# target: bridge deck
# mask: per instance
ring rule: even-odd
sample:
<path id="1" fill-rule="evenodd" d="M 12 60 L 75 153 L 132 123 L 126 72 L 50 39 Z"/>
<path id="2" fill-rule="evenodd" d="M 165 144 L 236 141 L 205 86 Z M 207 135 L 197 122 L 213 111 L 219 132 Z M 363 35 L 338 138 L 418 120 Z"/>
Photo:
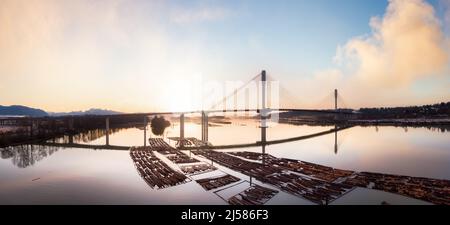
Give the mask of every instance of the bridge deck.
<path id="1" fill-rule="evenodd" d="M 261 109 L 233 109 L 229 110 L 200 110 L 172 112 L 159 112 L 137 113 L 126 113 L 110 115 L 80 115 L 74 116 L 44 117 L 0 117 L 0 124 L 9 121 L 17 121 L 36 120 L 47 119 L 45 120 L 54 119 L 61 119 L 72 118 L 85 117 L 108 118 L 106 117 L 113 118 L 117 117 L 138 116 L 146 116 L 165 115 L 176 114 L 174 115 L 189 114 L 199 114 L 203 112 L 208 113 L 221 113 L 244 112 L 259 112 Z M 288 109 L 283 108 L 279 109 L 270 109 L 272 112 L 277 111 L 305 112 L 315 113 L 336 114 L 353 114 L 355 113 L 345 111 L 335 110 L 330 110 L 308 109 Z"/>
<path id="2" fill-rule="evenodd" d="M 353 127 L 351 126 L 346 126 L 328 130 L 308 135 L 306 135 L 290 138 L 268 141 L 264 143 L 260 142 L 240 144 L 230 145 L 211 145 L 200 147 L 182 147 L 178 149 L 185 150 L 193 150 L 201 148 L 204 149 L 228 149 L 239 148 L 258 147 L 264 145 L 272 145 L 303 140 L 312 138 L 340 131 L 346 129 Z M 133 146 L 101 145 L 78 144 L 74 143 L 60 143 L 42 142 L 32 143 L 35 145 L 49 146 L 65 148 L 79 148 L 99 150 L 123 150 L 127 151 Z"/>

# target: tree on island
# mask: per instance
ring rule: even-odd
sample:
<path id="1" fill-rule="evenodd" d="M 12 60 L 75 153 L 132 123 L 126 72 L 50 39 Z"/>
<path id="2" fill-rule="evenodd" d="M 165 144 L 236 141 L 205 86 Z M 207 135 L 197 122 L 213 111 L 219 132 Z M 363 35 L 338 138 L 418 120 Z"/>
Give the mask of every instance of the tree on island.
<path id="1" fill-rule="evenodd" d="M 151 125 L 152 133 L 158 136 L 162 136 L 165 130 L 165 129 L 171 125 L 171 123 L 162 116 L 161 117 L 155 116 L 151 121 Z"/>

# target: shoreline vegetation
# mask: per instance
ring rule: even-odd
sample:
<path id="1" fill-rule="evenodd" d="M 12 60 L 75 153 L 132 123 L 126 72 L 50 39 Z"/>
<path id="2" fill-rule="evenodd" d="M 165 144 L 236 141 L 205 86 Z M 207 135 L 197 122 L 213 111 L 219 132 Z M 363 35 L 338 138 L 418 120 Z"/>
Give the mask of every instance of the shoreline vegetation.
<path id="1" fill-rule="evenodd" d="M 387 126 L 409 128 L 426 128 L 432 130 L 438 130 L 442 132 L 450 132 L 450 119 L 385 119 L 363 120 L 348 120 L 344 122 L 338 122 L 330 120 L 322 120 L 320 121 L 312 119 L 296 118 L 280 118 L 278 123 L 286 123 L 296 125 L 322 126 L 346 125 L 353 126 L 368 127 L 372 126 L 377 127 Z"/>
<path id="2" fill-rule="evenodd" d="M 102 130 L 103 136 L 106 134 L 106 126 L 105 117 L 99 116 L 76 116 L 74 117 L 57 117 L 53 118 L 49 117 L 35 118 L 23 118 L 0 120 L 0 147 L 5 147 L 13 145 L 27 144 L 47 141 L 64 137 L 72 137 L 97 130 Z M 109 120 L 109 129 L 108 134 L 111 134 L 117 130 L 122 128 L 141 127 L 143 126 L 143 118 L 139 116 L 127 116 L 123 117 L 111 117 Z"/>

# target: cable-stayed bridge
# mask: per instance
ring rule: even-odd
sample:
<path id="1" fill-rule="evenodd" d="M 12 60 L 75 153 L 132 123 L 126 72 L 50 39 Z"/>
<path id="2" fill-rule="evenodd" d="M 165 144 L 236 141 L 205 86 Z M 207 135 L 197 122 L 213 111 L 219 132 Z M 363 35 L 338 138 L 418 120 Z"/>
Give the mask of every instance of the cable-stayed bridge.
<path id="1" fill-rule="evenodd" d="M 110 120 L 124 119 L 129 118 L 144 118 L 140 121 L 146 126 L 148 123 L 148 116 L 165 115 L 178 115 L 179 119 L 180 129 L 178 138 L 181 140 L 185 139 L 185 115 L 201 114 L 201 140 L 204 144 L 203 148 L 216 149 L 255 147 L 261 146 L 265 153 L 265 146 L 270 145 L 302 140 L 332 133 L 335 133 L 335 152 L 337 152 L 337 132 L 348 127 L 344 125 L 336 126 L 332 129 L 314 134 L 276 140 L 272 140 L 268 141 L 266 137 L 266 131 L 268 127 L 268 122 L 280 112 L 289 112 L 323 114 L 332 114 L 339 120 L 345 120 L 346 116 L 354 113 L 348 110 L 342 110 L 338 107 L 338 103 L 345 102 L 336 89 L 324 98 L 324 101 L 329 103 L 318 102 L 321 105 L 333 105 L 328 109 L 295 108 L 291 105 L 298 105 L 299 100 L 297 96 L 283 86 L 279 85 L 279 81 L 268 75 L 265 70 L 263 71 L 238 87 L 237 87 L 206 109 L 202 109 L 179 112 L 155 112 L 94 116 L 98 120 L 104 119 L 106 141 L 105 145 L 97 145 L 77 144 L 69 141 L 69 143 L 48 143 L 40 142 L 40 144 L 64 147 L 76 147 L 83 148 L 126 150 L 129 146 L 112 146 L 109 141 L 110 127 Z M 228 113 L 231 112 L 253 112 L 260 117 L 261 140 L 254 143 L 225 145 L 219 146 L 210 145 L 208 139 L 209 115 L 220 113 Z M 29 124 L 32 136 L 34 127 L 39 128 L 39 124 L 43 121 L 47 122 L 52 119 L 46 118 L 5 118 L 0 120 L 0 125 L 16 123 Z M 69 129 L 73 129 L 75 117 L 67 116 L 56 119 L 64 120 Z M 245 104 L 238 104 L 238 98 L 244 96 L 244 100 Z M 188 149 L 191 147 L 183 146 L 183 140 L 178 147 L 182 149 Z M 147 132 L 144 128 L 144 145 L 146 145 Z M 273 83 L 277 83 L 274 87 Z"/>

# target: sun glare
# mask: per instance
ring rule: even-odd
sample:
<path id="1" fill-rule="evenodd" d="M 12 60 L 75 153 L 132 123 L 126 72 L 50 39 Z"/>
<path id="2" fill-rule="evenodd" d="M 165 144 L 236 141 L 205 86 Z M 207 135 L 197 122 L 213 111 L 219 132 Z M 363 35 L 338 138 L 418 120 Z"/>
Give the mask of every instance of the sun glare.
<path id="1" fill-rule="evenodd" d="M 193 88 L 189 84 L 188 82 L 178 81 L 172 83 L 168 86 L 170 86 L 167 90 L 164 95 L 164 105 L 166 109 L 172 112 L 177 112 L 193 110 L 196 106 L 198 102 L 201 102 L 201 99 L 195 99 L 194 92 Z"/>

